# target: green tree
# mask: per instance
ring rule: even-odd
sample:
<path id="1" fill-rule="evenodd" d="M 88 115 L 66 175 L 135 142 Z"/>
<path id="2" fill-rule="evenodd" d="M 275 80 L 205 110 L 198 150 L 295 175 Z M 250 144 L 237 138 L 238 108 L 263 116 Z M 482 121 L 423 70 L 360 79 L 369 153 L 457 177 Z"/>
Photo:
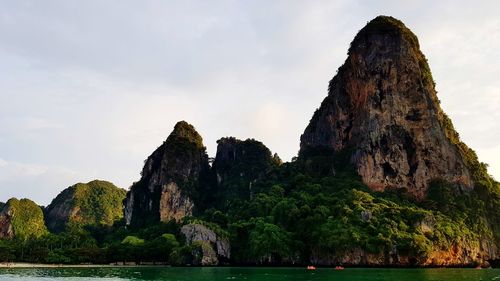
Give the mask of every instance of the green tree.
<path id="1" fill-rule="evenodd" d="M 255 221 L 255 227 L 250 233 L 249 237 L 251 254 L 261 263 L 271 262 L 291 257 L 291 234 L 278 226 L 274 224 L 266 222 L 260 218 Z"/>

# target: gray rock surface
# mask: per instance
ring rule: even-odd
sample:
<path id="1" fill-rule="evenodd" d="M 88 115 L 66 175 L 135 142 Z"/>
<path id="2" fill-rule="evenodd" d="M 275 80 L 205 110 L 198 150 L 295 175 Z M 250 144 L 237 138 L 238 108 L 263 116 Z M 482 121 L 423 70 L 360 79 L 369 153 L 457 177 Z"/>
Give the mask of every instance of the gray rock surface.
<path id="1" fill-rule="evenodd" d="M 442 179 L 454 183 L 464 189 L 472 188 L 473 182 L 458 147 L 451 140 L 447 129 L 449 120 L 440 108 L 433 80 L 426 60 L 419 48 L 419 44 L 415 35 L 399 21 L 393 18 L 381 16 L 373 20 L 358 33 L 351 45 L 347 59 L 330 82 L 328 95 L 315 113 L 301 137 L 301 153 L 312 148 L 328 148 L 335 152 L 350 150 L 350 160 L 365 183 L 373 190 L 380 191 L 387 189 L 404 188 L 417 198 L 424 198 L 430 181 L 434 179 Z"/>
<path id="2" fill-rule="evenodd" d="M 8 238 L 12 238 L 14 237 L 14 233 L 12 225 L 12 212 L 6 208 L 6 210 L 0 210 L 0 239 Z"/>
<path id="3" fill-rule="evenodd" d="M 213 169 L 216 175 L 217 184 L 220 198 L 213 198 L 216 200 L 231 198 L 231 199 L 238 198 L 245 200 L 252 198 L 253 194 L 259 192 L 252 188 L 258 180 L 262 178 L 280 161 L 277 155 L 273 156 L 271 152 L 263 143 L 253 139 L 241 140 L 231 137 L 222 138 L 217 141 L 217 153 L 213 165 Z"/>
<path id="4" fill-rule="evenodd" d="M 193 126 L 181 120 L 175 125 L 174 129 L 165 142 L 150 155 L 145 162 L 140 181 L 133 185 L 127 195 L 124 210 L 126 223 L 138 225 L 149 223 L 166 222 L 173 219 L 179 221 L 184 217 L 192 215 L 195 205 L 192 194 L 203 191 L 203 186 L 207 181 L 202 179 L 209 171 L 208 157 L 200 135 L 196 131 Z"/>
<path id="5" fill-rule="evenodd" d="M 184 225 L 181 229 L 181 233 L 185 236 L 187 244 L 196 244 L 200 245 L 201 251 L 201 256 L 198 257 L 200 265 L 215 265 L 219 264 L 219 260 L 222 258 L 226 260 L 230 258 L 230 253 L 231 249 L 229 241 L 225 238 L 217 236 L 215 232 L 203 225 L 199 224 L 190 224 Z"/>
<path id="6" fill-rule="evenodd" d="M 193 213 L 194 204 L 191 199 L 183 194 L 175 182 L 171 182 L 171 183 L 164 185 L 161 192 L 160 205 L 159 209 L 160 213 L 160 221 L 166 222 L 172 219 L 179 221 L 184 217 Z"/>

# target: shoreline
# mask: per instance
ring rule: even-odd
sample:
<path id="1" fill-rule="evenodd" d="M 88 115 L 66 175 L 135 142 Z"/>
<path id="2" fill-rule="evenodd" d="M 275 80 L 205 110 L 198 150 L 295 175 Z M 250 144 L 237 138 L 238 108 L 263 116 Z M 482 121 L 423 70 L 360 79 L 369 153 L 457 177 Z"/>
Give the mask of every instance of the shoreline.
<path id="1" fill-rule="evenodd" d="M 0 262 L 0 269 L 19 268 L 17 269 L 42 268 L 135 268 L 140 267 L 144 268 L 151 267 L 166 267 L 164 268 L 173 267 L 204 267 L 202 266 L 175 266 L 164 264 L 125 264 L 121 263 L 113 264 L 48 264 L 13 262 Z M 433 269 L 440 268 L 438 269 L 451 268 L 461 268 L 476 269 L 473 267 L 466 267 L 468 266 L 460 267 L 445 266 L 441 267 L 396 267 L 386 266 L 388 267 L 380 266 L 375 267 L 371 266 L 353 266 L 345 268 L 352 268 L 350 269 L 358 268 L 375 268 L 398 269 Z M 236 267 L 240 268 L 248 267 L 265 268 L 286 267 L 288 266 L 206 266 L 209 267 L 221 267 L 219 268 Z M 318 266 L 317 269 L 328 268 L 333 268 L 335 267 L 322 266 Z M 306 266 L 291 266 L 291 268 L 301 268 Z M 494 267 L 486 267 L 481 269 L 496 268 Z"/>
<path id="2" fill-rule="evenodd" d="M 50 264 L 28 263 L 11 262 L 5 263 L 7 262 L 0 262 L 0 269 L 9 268 L 117 268 L 124 267 L 122 268 L 135 267 L 171 267 L 170 265 L 160 264 L 143 265 L 139 264 Z"/>

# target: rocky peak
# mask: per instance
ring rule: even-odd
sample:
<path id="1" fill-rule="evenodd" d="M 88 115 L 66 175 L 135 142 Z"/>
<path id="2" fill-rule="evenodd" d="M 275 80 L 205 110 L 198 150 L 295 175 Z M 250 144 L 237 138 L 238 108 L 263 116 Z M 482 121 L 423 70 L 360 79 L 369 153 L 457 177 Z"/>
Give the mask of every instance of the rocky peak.
<path id="1" fill-rule="evenodd" d="M 174 129 L 168 137 L 166 142 L 175 142 L 173 141 L 188 142 L 194 144 L 198 148 L 203 148 L 203 140 L 202 138 L 193 126 L 185 121 L 178 121 L 174 127 Z"/>
<path id="2" fill-rule="evenodd" d="M 373 54 L 378 53 L 377 56 L 384 54 L 388 56 L 394 56 L 398 54 L 402 54 L 400 51 L 406 48 L 409 48 L 416 52 L 420 52 L 419 49 L 420 48 L 418 39 L 414 33 L 409 29 L 399 20 L 389 16 L 378 16 L 369 22 L 364 28 L 359 31 L 352 42 L 347 55 L 352 55 L 358 53 Z M 373 55 L 371 59 L 376 58 Z"/>
<path id="3" fill-rule="evenodd" d="M 472 188 L 471 176 L 458 146 L 449 137 L 447 118 L 440 108 L 431 73 L 425 57 L 420 50 L 417 37 L 400 21 L 392 17 L 380 16 L 371 21 L 357 34 L 350 47 L 347 59 L 330 82 L 328 95 L 314 114 L 309 124 L 301 137 L 301 156 L 316 149 L 328 150 L 332 153 L 344 151 L 349 151 L 351 164 L 353 164 L 365 183 L 374 190 L 380 191 L 390 188 L 404 188 L 418 199 L 424 197 L 430 181 L 434 179 L 443 179 L 464 188 Z"/>
<path id="4" fill-rule="evenodd" d="M 165 142 L 150 155 L 145 162 L 140 181 L 134 184 L 128 193 L 125 203 L 125 216 L 127 224 L 153 223 L 160 221 L 179 220 L 185 216 L 193 213 L 194 205 L 201 187 L 204 183 L 204 178 L 208 175 L 210 167 L 208 163 L 208 157 L 201 137 L 193 126 L 184 121 L 180 121 L 175 125 L 174 129 Z"/>
<path id="5" fill-rule="evenodd" d="M 273 156 L 270 151 L 263 143 L 253 139 L 239 140 L 233 137 L 226 137 L 217 141 L 217 151 L 213 167 L 217 177 L 217 184 L 219 191 L 219 199 L 224 197 L 231 198 L 249 199 L 253 193 L 252 186 L 256 181 L 264 176 L 274 165 L 278 165 L 282 162 L 276 154 Z"/>
<path id="6" fill-rule="evenodd" d="M 249 172 L 255 172 L 260 173 L 261 168 L 265 168 L 271 164 L 275 158 L 279 159 L 278 155 L 273 156 L 270 150 L 261 142 L 254 139 L 240 140 L 233 137 L 225 137 L 227 138 L 222 138 L 217 141 L 217 150 L 214 165 L 220 171 L 229 169 L 244 163 L 252 166 L 256 168 Z M 260 168 L 254 166 L 262 166 Z"/>

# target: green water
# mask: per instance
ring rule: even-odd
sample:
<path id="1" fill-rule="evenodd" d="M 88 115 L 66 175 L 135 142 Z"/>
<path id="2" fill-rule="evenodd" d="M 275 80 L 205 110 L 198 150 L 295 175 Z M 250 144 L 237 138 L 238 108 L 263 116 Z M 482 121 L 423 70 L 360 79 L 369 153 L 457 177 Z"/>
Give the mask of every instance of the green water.
<path id="1" fill-rule="evenodd" d="M 459 281 L 500 280 L 500 269 L 402 269 L 352 269 L 348 268 L 342 271 L 338 271 L 331 269 L 319 269 L 312 271 L 300 268 L 162 268 L 156 267 L 154 268 L 65 268 L 29 269 L 0 269 L 0 280 L 4 281 L 17 280 L 37 281 L 60 280 L 151 280 L 186 281 L 238 280 L 253 281 L 302 280 L 321 281 L 325 280 L 334 281 L 421 281 Z"/>

